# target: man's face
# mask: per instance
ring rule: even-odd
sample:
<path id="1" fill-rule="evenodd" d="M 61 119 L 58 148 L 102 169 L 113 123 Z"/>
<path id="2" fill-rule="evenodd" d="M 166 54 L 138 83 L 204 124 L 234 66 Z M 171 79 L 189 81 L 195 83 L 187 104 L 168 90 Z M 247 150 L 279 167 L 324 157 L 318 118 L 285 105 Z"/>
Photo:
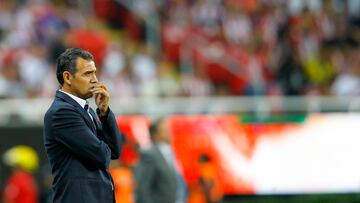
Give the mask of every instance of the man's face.
<path id="1" fill-rule="evenodd" d="M 159 124 L 158 131 L 159 139 L 164 142 L 170 144 L 172 143 L 172 137 L 168 124 L 169 123 L 165 120 L 164 120 Z"/>
<path id="2" fill-rule="evenodd" d="M 86 60 L 80 57 L 77 60 L 76 66 L 76 70 L 75 74 L 71 77 L 71 84 L 70 88 L 73 93 L 77 96 L 83 99 L 87 99 L 93 96 L 91 89 L 95 86 L 98 81 L 96 75 L 96 69 L 95 64 L 94 62 L 90 60 Z"/>

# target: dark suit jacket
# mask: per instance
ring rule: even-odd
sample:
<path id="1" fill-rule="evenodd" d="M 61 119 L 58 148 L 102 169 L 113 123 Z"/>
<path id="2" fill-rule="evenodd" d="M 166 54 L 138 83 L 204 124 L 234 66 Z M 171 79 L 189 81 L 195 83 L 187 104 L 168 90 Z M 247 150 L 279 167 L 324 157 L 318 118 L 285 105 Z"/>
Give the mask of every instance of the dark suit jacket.
<path id="1" fill-rule="evenodd" d="M 96 124 L 92 120 L 85 110 L 74 100 L 63 92 L 57 91 L 54 101 L 46 113 L 44 119 L 44 142 L 49 161 L 52 169 L 53 179 L 54 203 L 109 203 L 115 202 L 114 197 L 112 178 L 108 171 L 109 164 L 111 159 L 116 159 L 120 156 L 122 137 L 118 129 L 114 114 L 110 110 L 107 116 L 99 118 L 92 109 L 90 111 L 94 119 Z"/>
<path id="2" fill-rule="evenodd" d="M 172 203 L 176 202 L 178 186 L 177 175 L 173 167 L 169 166 L 156 144 L 155 144 L 149 149 L 141 152 L 140 159 L 135 169 L 135 177 L 137 181 L 136 196 L 136 203 Z"/>

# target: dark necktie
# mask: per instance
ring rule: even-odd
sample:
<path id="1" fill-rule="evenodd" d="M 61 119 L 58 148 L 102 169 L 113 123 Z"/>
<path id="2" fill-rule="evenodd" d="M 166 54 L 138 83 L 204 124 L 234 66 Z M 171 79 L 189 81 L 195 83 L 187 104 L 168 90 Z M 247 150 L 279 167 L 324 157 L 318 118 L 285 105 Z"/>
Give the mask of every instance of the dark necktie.
<path id="1" fill-rule="evenodd" d="M 84 108 L 88 113 L 89 109 L 89 105 L 87 101 L 84 107 Z"/>
<path id="2" fill-rule="evenodd" d="M 87 113 L 91 119 L 92 123 L 93 121 L 94 126 L 96 126 L 93 119 L 94 119 L 92 115 L 90 114 L 90 110 L 88 102 L 86 100 L 86 104 L 84 105 L 84 109 Z"/>

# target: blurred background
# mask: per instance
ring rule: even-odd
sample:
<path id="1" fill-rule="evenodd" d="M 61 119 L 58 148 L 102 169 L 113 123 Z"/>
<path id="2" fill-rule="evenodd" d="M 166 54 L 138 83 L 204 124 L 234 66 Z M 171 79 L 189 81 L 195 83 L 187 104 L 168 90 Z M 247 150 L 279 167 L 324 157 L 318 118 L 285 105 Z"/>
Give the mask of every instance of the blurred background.
<path id="1" fill-rule="evenodd" d="M 118 117 L 118 125 L 127 138 L 121 159 L 113 167 L 125 167 L 131 173 L 126 176 L 131 183 L 118 181 L 122 188 L 128 188 L 123 196 L 133 197 L 133 191 L 137 184 L 132 182 L 131 171 L 137 163 L 139 150 L 144 149 L 150 145 L 148 128 L 152 121 L 162 117 L 169 121 L 169 128 L 173 138 L 172 147 L 181 166 L 189 198 L 198 192 L 196 185 L 204 174 L 200 157 L 211 160 L 213 177 L 220 187 L 217 191 L 223 202 L 360 202 L 360 163 L 357 159 L 360 152 L 360 113 L 360 38 L 360 0 L 51 0 L 0 0 L 0 199 L 15 193 L 6 186 L 12 181 L 13 168 L 23 168 L 27 176 L 40 202 L 49 202 L 51 182 L 51 173 L 43 146 L 42 135 L 43 116 L 59 87 L 55 75 L 56 58 L 68 47 L 80 47 L 94 54 L 99 79 L 106 83 L 110 91 L 112 109 Z"/>

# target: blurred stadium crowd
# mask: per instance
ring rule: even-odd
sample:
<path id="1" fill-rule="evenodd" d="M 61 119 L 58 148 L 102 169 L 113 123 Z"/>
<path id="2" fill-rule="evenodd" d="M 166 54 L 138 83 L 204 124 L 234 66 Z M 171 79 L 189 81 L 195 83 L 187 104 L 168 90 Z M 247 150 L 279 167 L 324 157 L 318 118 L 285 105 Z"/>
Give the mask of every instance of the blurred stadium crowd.
<path id="1" fill-rule="evenodd" d="M 360 34 L 360 22 L 358 12 L 350 12 L 351 1 L 336 1 L 328 0 L 306 1 L 268 0 L 185 0 L 133 1 L 131 9 L 127 8 L 121 1 L 100 0 L 86 1 L 64 0 L 49 1 L 41 0 L 1 0 L 0 8 L 0 98 L 19 98 L 52 97 L 57 86 L 54 64 L 57 56 L 67 47 L 77 46 L 90 51 L 95 57 L 100 79 L 107 83 L 113 96 L 117 97 L 190 96 L 233 95 L 359 95 L 360 83 L 360 54 L 359 50 Z M 157 50 L 147 44 L 145 18 L 151 17 L 150 11 L 154 11 L 159 18 L 161 49 Z"/>
<path id="2" fill-rule="evenodd" d="M 145 0 L 25 0 L 0 0 L 0 99 L 15 98 L 52 98 L 58 86 L 55 76 L 56 57 L 68 47 L 78 47 L 88 50 L 94 55 L 99 78 L 108 85 L 112 97 L 159 97 L 188 96 L 289 95 L 360 96 L 360 0 Z M 113 172 L 128 175 L 125 181 L 130 187 L 118 187 L 131 197 L 134 187 L 133 178 L 128 166 L 114 167 L 122 170 Z M 48 202 L 50 188 L 49 179 L 43 178 L 48 186 L 43 202 Z M 153 25 L 149 25 L 149 19 L 159 19 L 159 30 Z M 24 173 L 15 172 L 15 180 L 25 180 Z M 158 34 L 160 41 L 151 41 L 150 32 Z M 19 165 L 8 158 L 8 165 Z M 32 182 L 32 177 L 28 177 L 28 182 Z"/>

